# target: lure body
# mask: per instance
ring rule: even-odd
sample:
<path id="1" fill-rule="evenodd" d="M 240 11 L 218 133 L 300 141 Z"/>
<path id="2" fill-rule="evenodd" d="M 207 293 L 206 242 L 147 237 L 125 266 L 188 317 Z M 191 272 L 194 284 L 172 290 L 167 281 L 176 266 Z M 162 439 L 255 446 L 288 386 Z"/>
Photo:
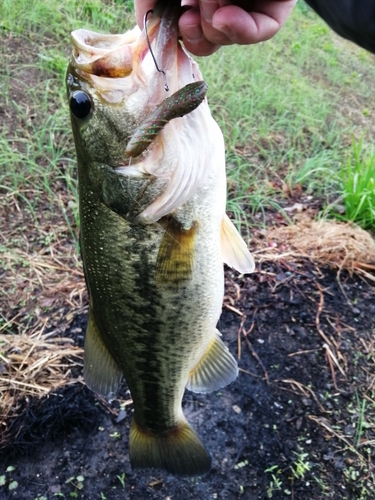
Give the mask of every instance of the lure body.
<path id="1" fill-rule="evenodd" d="M 203 81 L 189 83 L 171 96 L 166 98 L 162 103 L 156 106 L 154 110 L 138 128 L 134 133 L 129 142 L 126 148 L 126 152 L 129 156 L 134 157 L 139 156 L 154 141 L 156 137 L 166 125 L 170 121 L 175 118 L 184 116 L 190 113 L 202 103 L 205 97 L 207 89 L 207 84 Z"/>

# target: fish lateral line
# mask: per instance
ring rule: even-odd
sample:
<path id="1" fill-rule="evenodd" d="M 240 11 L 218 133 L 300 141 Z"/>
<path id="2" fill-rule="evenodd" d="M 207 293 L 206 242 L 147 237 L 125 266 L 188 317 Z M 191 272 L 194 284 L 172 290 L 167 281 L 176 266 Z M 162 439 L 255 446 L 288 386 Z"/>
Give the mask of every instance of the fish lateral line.
<path id="1" fill-rule="evenodd" d="M 165 99 L 158 105 L 154 109 L 139 126 L 133 134 L 126 147 L 126 152 L 130 157 L 134 157 L 138 156 L 146 150 L 149 145 L 153 142 L 163 129 L 172 119 L 185 116 L 193 111 L 202 103 L 205 98 L 208 86 L 206 82 L 202 81 L 189 83 L 170 96 Z"/>

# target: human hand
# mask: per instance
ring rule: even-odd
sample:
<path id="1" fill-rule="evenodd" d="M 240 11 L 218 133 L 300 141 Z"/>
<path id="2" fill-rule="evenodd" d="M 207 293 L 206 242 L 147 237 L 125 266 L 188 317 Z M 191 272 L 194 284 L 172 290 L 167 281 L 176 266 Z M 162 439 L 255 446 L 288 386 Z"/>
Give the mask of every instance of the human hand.
<path id="1" fill-rule="evenodd" d="M 182 0 L 183 12 L 179 21 L 179 28 L 185 48 L 195 55 L 200 56 L 210 55 L 223 45 L 238 44 L 252 44 L 267 40 L 275 35 L 284 23 L 298 0 L 234 0 L 235 4 L 229 0 Z M 146 12 L 153 9 L 155 5 L 155 0 L 135 0 L 135 11 L 138 25 L 143 29 L 143 17 Z"/>

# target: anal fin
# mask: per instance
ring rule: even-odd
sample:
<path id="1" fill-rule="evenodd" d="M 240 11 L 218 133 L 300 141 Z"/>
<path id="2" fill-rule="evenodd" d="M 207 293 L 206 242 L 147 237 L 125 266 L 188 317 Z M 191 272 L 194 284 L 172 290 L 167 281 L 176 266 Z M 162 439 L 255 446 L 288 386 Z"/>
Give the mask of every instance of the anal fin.
<path id="1" fill-rule="evenodd" d="M 211 467 L 211 458 L 203 443 L 190 425 L 185 421 L 176 427 L 162 433 L 154 434 L 142 430 L 133 419 L 130 431 L 129 442 L 129 455 L 132 468 L 156 468 L 163 469 L 172 474 L 187 475 L 200 475 L 208 473 Z"/>
<path id="2" fill-rule="evenodd" d="M 101 337 L 91 310 L 89 310 L 88 323 L 85 339 L 84 358 L 84 376 L 86 384 L 90 389 L 109 400 L 114 398 L 118 391 L 121 381 L 122 373 L 117 364 L 109 352 Z"/>
<path id="3" fill-rule="evenodd" d="M 229 350 L 220 338 L 218 333 L 215 332 L 213 338 L 206 351 L 197 365 L 190 373 L 189 379 L 186 388 L 194 392 L 201 393 L 205 393 L 220 389 L 235 380 L 238 374 L 238 367 L 236 362 Z"/>
<path id="4" fill-rule="evenodd" d="M 227 215 L 225 213 L 222 223 L 221 241 L 223 260 L 226 264 L 243 274 L 248 273 L 253 273 L 255 266 L 253 258 L 248 249 L 243 239 Z"/>

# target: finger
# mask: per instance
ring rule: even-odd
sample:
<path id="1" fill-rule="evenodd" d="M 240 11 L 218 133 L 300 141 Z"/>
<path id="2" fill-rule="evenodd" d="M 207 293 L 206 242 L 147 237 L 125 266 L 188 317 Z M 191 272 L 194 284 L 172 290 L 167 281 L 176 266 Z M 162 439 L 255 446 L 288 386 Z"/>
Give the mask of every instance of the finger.
<path id="1" fill-rule="evenodd" d="M 224 34 L 227 38 L 226 42 L 216 34 L 214 40 L 210 36 L 204 29 L 206 36 L 212 41 L 221 40 L 222 44 L 234 43 L 239 44 L 249 44 L 256 43 L 267 40 L 274 36 L 282 26 L 288 17 L 297 0 L 282 0 L 280 1 L 260 1 L 254 2 L 251 12 L 246 12 L 238 6 L 233 5 L 229 5 L 217 10 L 214 14 L 212 20 L 212 28 Z"/>
<path id="2" fill-rule="evenodd" d="M 181 15 L 179 22 L 179 29 L 185 46 L 188 51 L 198 56 L 206 56 L 211 54 L 219 48 L 219 45 L 213 43 L 206 39 L 201 26 L 201 17 L 198 8 L 193 8 L 188 10 Z"/>

